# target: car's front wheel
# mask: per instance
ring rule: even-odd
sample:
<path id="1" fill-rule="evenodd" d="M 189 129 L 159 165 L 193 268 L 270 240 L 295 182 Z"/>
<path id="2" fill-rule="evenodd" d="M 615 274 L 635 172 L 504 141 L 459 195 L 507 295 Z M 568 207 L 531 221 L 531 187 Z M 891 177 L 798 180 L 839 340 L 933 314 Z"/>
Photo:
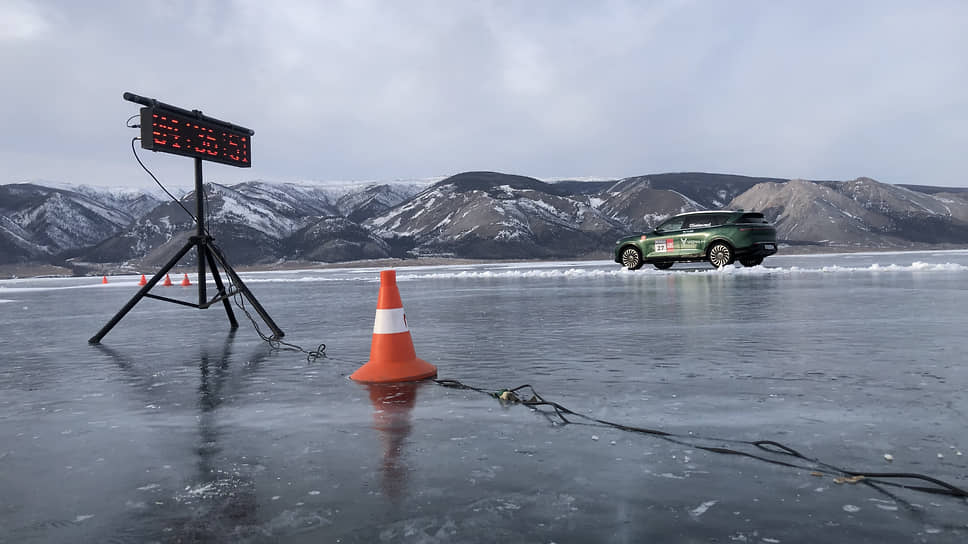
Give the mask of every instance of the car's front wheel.
<path id="1" fill-rule="evenodd" d="M 749 257 L 740 259 L 741 264 L 745 267 L 752 267 L 760 265 L 763 261 L 763 257 Z"/>
<path id="2" fill-rule="evenodd" d="M 630 246 L 623 249 L 621 255 L 622 265 L 631 270 L 636 270 L 642 267 L 642 258 L 638 249 Z"/>
<path id="3" fill-rule="evenodd" d="M 668 269 L 672 267 L 674 263 L 672 262 L 657 262 L 652 264 L 658 269 L 660 270 L 664 270 Z"/>
<path id="4" fill-rule="evenodd" d="M 729 245 L 722 242 L 717 242 L 709 249 L 708 256 L 708 260 L 715 268 L 721 268 L 729 265 L 734 262 L 733 252 Z"/>

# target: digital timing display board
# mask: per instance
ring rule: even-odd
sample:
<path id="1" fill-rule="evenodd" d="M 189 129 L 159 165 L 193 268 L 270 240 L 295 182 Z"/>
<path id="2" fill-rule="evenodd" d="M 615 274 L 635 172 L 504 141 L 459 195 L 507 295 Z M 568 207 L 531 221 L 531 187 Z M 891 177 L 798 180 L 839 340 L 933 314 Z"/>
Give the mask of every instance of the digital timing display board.
<path id="1" fill-rule="evenodd" d="M 199 115 L 195 116 L 159 106 L 150 106 L 140 109 L 141 142 L 144 149 L 170 153 L 217 162 L 239 167 L 251 167 L 251 131 Z"/>

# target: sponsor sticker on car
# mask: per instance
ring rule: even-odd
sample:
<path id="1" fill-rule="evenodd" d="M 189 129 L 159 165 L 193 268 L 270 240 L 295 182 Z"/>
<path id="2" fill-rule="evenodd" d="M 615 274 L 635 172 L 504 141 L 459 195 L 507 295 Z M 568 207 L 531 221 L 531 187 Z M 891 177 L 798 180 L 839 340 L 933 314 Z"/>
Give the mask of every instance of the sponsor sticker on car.
<path id="1" fill-rule="evenodd" d="M 683 249 L 694 249 L 698 248 L 700 244 L 700 240 L 696 239 L 683 239 L 681 242 Z"/>
<path id="2" fill-rule="evenodd" d="M 660 253 L 670 251 L 673 249 L 674 241 L 673 239 L 666 239 L 664 240 L 656 240 L 654 244 L 654 252 Z"/>

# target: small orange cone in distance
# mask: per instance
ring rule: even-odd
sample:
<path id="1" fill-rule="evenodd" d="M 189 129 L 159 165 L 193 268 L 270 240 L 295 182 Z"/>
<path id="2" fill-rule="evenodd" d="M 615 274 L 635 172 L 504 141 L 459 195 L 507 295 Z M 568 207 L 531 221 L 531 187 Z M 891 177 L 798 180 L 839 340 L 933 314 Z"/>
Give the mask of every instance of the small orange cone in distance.
<path id="1" fill-rule="evenodd" d="M 107 284 L 108 282 L 108 280 L 106 276 L 103 276 L 102 280 L 102 284 Z"/>
<path id="2" fill-rule="evenodd" d="M 191 283 L 187 274 L 185 274 L 183 279 L 180 285 L 183 286 L 191 286 Z"/>
<path id="3" fill-rule="evenodd" d="M 163 286 L 172 286 L 173 284 L 168 274 L 167 273 L 164 281 Z"/>
<path id="4" fill-rule="evenodd" d="M 138 284 L 139 286 L 143 286 L 147 284 L 147 281 L 145 275 L 141 275 L 141 278 Z"/>
<path id="5" fill-rule="evenodd" d="M 353 380 L 366 383 L 385 383 L 415 381 L 436 376 L 437 370 L 435 366 L 421 359 L 417 358 L 396 282 L 395 270 L 385 270 L 380 273 L 381 282 L 372 339 L 370 360 L 349 377 Z"/>

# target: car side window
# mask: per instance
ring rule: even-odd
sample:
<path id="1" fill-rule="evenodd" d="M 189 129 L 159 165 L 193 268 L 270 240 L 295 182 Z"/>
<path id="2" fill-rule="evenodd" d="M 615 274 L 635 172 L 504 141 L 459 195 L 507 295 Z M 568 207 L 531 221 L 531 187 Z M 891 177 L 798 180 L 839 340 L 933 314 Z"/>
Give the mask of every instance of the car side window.
<path id="1" fill-rule="evenodd" d="M 680 230 L 683 228 L 684 218 L 673 218 L 661 224 L 656 228 L 656 232 L 666 232 Z"/>

